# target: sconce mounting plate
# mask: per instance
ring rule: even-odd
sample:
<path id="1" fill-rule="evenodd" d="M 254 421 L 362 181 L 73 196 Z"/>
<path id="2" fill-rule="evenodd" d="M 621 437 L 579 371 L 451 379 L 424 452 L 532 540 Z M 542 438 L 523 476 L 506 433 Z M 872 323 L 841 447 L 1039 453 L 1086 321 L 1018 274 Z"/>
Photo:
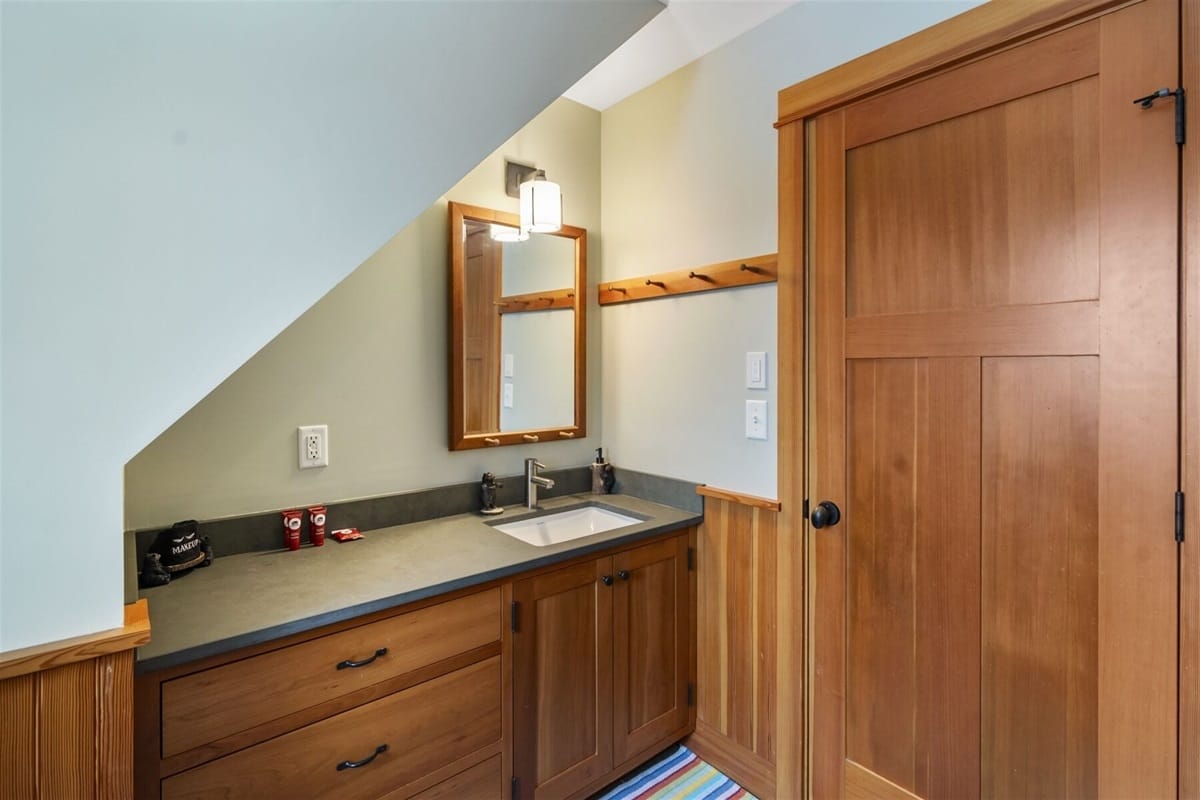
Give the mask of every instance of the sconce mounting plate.
<path id="1" fill-rule="evenodd" d="M 520 184 L 534 175 L 539 170 L 534 166 L 506 160 L 505 165 L 505 191 L 507 196 L 515 198 L 520 197 Z"/>

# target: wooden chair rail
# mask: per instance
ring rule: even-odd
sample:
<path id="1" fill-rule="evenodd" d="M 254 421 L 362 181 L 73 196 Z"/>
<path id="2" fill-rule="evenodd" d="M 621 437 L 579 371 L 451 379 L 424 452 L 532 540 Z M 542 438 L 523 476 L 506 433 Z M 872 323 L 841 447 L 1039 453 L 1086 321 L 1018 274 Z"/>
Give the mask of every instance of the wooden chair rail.
<path id="1" fill-rule="evenodd" d="M 698 495 L 771 511 L 781 511 L 780 501 L 722 489 L 705 485 L 700 485 L 695 489 Z"/>
<path id="2" fill-rule="evenodd" d="M 146 644 L 150 641 L 150 626 L 147 601 L 142 599 L 124 607 L 124 626 L 119 628 L 0 653 L 0 680 L 49 669 L 124 651 Z"/>
<path id="3" fill-rule="evenodd" d="M 777 275 L 777 254 L 773 253 L 750 258 L 602 283 L 599 287 L 599 305 L 608 305 L 757 284 L 775 282 Z"/>

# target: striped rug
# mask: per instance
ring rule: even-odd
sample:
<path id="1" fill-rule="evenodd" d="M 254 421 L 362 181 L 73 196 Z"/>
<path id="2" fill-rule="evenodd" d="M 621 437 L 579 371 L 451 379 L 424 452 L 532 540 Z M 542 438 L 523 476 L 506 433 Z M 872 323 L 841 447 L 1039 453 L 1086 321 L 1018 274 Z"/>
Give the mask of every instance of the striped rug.
<path id="1" fill-rule="evenodd" d="M 666 756 L 644 767 L 639 771 L 597 796 L 594 800 L 756 800 L 753 796 L 716 769 L 700 759 L 684 746 L 680 745 Z"/>

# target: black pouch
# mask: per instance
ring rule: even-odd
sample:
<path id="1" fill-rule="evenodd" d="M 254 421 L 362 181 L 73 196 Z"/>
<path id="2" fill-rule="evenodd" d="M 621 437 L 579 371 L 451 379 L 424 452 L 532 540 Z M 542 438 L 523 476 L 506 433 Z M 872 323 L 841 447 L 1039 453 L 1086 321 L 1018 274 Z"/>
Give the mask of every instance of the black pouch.
<path id="1" fill-rule="evenodd" d="M 173 575 L 205 564 L 206 560 L 211 560 L 211 549 L 206 547 L 206 542 L 198 534 L 198 524 L 196 520 L 188 520 L 175 523 L 172 528 L 159 532 L 149 551 L 160 556 L 162 568 L 167 572 Z"/>

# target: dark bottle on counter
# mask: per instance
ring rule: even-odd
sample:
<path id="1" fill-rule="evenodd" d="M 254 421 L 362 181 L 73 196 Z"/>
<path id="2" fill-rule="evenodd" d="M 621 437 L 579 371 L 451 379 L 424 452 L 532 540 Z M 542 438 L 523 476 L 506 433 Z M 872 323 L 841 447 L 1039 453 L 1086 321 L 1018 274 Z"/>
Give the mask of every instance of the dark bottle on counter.
<path id="1" fill-rule="evenodd" d="M 497 489 L 504 485 L 497 481 L 495 475 L 489 471 L 483 474 L 480 490 L 481 496 L 481 513 L 488 515 L 494 515 L 502 513 L 504 509 L 495 505 Z"/>

